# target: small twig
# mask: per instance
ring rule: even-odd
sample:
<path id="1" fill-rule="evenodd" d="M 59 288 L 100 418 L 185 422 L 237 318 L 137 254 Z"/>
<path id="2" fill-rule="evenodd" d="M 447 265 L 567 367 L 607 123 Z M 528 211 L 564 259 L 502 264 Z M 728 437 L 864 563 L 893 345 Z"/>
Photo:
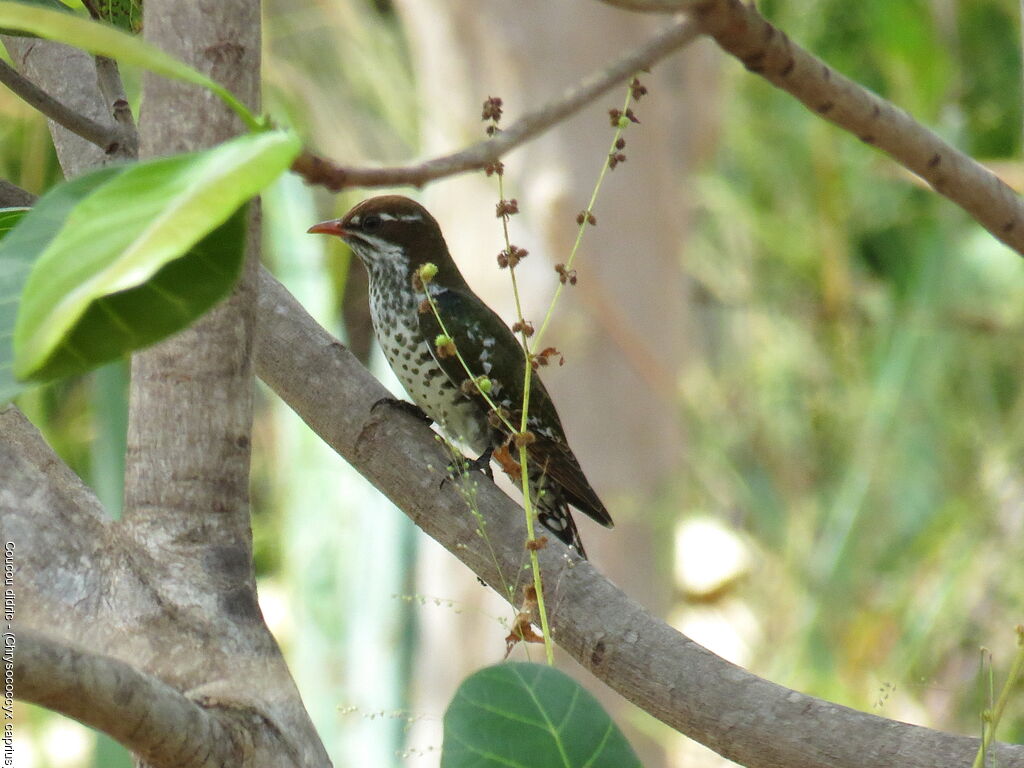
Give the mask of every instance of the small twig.
<path id="1" fill-rule="evenodd" d="M 609 67 L 591 75 L 560 97 L 527 114 L 493 138 L 483 140 L 457 152 L 413 165 L 383 168 L 366 168 L 342 166 L 306 151 L 302 153 L 292 166 L 292 170 L 305 178 L 308 183 L 322 185 L 333 191 L 355 186 L 369 187 L 410 185 L 419 187 L 432 180 L 485 167 L 516 147 L 564 120 L 622 82 L 693 40 L 698 34 L 697 26 L 688 20 L 677 20 L 645 44 L 625 55 Z"/>
<path id="2" fill-rule="evenodd" d="M 98 86 L 113 119 L 121 128 L 124 138 L 121 149 L 121 154 L 135 159 L 138 155 L 138 133 L 125 91 L 117 62 L 113 59 L 103 56 L 95 56 L 95 63 Z"/>
<path id="3" fill-rule="evenodd" d="M 0 179 L 0 207 L 29 207 L 35 203 L 36 197 L 27 191 L 15 185 L 4 179 Z"/>
<path id="4" fill-rule="evenodd" d="M 161 681 L 139 671 L 122 661 L 71 647 L 33 632 L 20 631 L 15 634 L 14 663 L 14 690 L 17 698 L 51 709 L 107 733 L 153 766 L 200 766 L 232 762 L 236 757 L 227 728 L 217 716 Z M 214 760 L 211 751 L 220 753 Z"/>
<path id="5" fill-rule="evenodd" d="M 626 10 L 638 12 L 657 13 L 678 13 L 686 10 L 688 6 L 692 6 L 696 0 L 600 0 L 600 2 Z"/>
<path id="6" fill-rule="evenodd" d="M 126 137 L 120 127 L 103 125 L 70 109 L 37 86 L 4 61 L 0 60 L 0 81 L 28 104 L 73 133 L 100 147 L 110 154 L 124 144 Z"/>

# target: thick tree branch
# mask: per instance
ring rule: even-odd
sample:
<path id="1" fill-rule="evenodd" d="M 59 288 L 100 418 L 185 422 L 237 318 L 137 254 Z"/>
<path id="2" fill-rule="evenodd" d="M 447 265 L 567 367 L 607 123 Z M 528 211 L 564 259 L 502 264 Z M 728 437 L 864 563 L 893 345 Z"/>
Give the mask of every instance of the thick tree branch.
<path id="1" fill-rule="evenodd" d="M 554 639 L 576 659 L 621 694 L 672 727 L 750 768 L 863 768 L 889 764 L 909 768 L 958 768 L 969 763 L 977 749 L 978 739 L 950 735 L 873 716 L 798 693 L 759 678 L 713 655 L 644 610 L 587 563 L 571 556 L 554 541 L 540 553 L 551 606 Z M 487 521 L 487 542 L 482 541 L 465 499 L 452 482 L 437 490 L 449 459 L 431 431 L 417 419 L 382 409 L 371 412 L 372 404 L 388 393 L 341 344 L 316 324 L 288 292 L 265 269 L 260 272 L 260 320 L 256 348 L 256 371 L 313 429 L 423 528 L 505 597 L 519 601 L 525 536 L 521 509 L 491 483 L 481 479 L 474 500 Z M 1024 746 L 999 745 L 996 759 L 1003 768 L 1024 768 Z"/>
<path id="2" fill-rule="evenodd" d="M 207 710 L 164 683 L 119 660 L 65 645 L 34 632 L 18 632 L 14 652 L 14 687 L 18 698 L 56 711 L 108 734 L 140 756 L 153 768 L 212 768 L 216 766 L 240 764 L 244 756 L 238 736 L 225 726 L 223 713 Z"/>
<path id="3" fill-rule="evenodd" d="M 125 139 L 124 132 L 116 127 L 103 125 L 69 108 L 19 73 L 4 61 L 0 59 L 0 81 L 24 101 L 47 117 L 81 137 L 100 147 L 107 153 L 113 153 Z"/>
<path id="4" fill-rule="evenodd" d="M 746 68 L 793 95 L 816 114 L 882 150 L 903 166 L 923 179 L 936 191 L 961 207 L 998 239 L 1024 256 L 1024 203 L 1016 193 L 985 167 L 943 140 L 904 111 L 830 68 L 827 64 L 790 41 L 788 37 L 768 22 L 754 7 L 735 0 L 702 0 L 693 4 L 693 19 L 727 52 L 739 59 Z"/>
<path id="5" fill-rule="evenodd" d="M 36 197 L 30 193 L 4 179 L 0 179 L 0 207 L 28 207 L 34 204 Z"/>
<path id="6" fill-rule="evenodd" d="M 122 662 L 139 671 L 222 711 L 239 714 L 224 718 L 242 758 L 228 763 L 253 767 L 289 765 L 322 768 L 331 764 L 312 726 L 280 652 L 263 621 L 256 601 L 246 492 L 252 391 L 251 340 L 255 303 L 251 268 L 245 294 L 216 318 L 208 315 L 206 332 L 152 349 L 148 374 L 164 380 L 156 387 L 150 377 L 141 414 L 163 432 L 128 458 L 138 469 L 141 450 L 147 453 L 150 485 L 135 485 L 134 514 L 122 524 L 103 520 L 97 501 L 83 488 L 81 507 L 98 510 L 90 526 L 76 519 L 74 494 L 65 494 L 53 475 L 68 471 L 34 433 L 33 452 L 10 451 L 36 463 L 36 471 L 0 456 L 0 527 L 15 544 L 18 633 L 41 630 Z M 147 3 L 147 29 L 162 34 L 160 45 L 196 64 L 254 104 L 259 88 L 259 3 L 254 0 L 227 0 L 208 6 L 162 2 Z M 158 85 L 146 95 L 153 122 L 148 137 L 151 156 L 217 143 L 241 130 L 236 118 L 207 93 L 176 84 Z M 94 60 L 80 51 L 43 41 L 10 41 L 8 46 L 19 67 L 63 102 L 99 121 L 111 118 L 99 91 Z M 102 151 L 50 121 L 62 166 L 69 177 L 106 160 Z M 11 436 L 0 423 L 0 447 Z M 209 365 L 190 365 L 198 357 Z"/>
<path id="7" fill-rule="evenodd" d="M 292 170 L 305 178 L 308 183 L 322 185 L 333 191 L 356 186 L 369 187 L 410 185 L 419 187 L 432 180 L 486 167 L 513 149 L 561 122 L 619 84 L 690 42 L 698 35 L 693 22 L 681 19 L 676 21 L 642 46 L 626 54 L 610 66 L 583 79 L 579 84 L 556 99 L 525 115 L 492 139 L 483 140 L 457 152 L 408 166 L 373 168 L 343 166 L 305 151 L 293 164 Z"/>
<path id="8" fill-rule="evenodd" d="M 12 404 L 0 409 L 0 519 L 5 540 L 14 543 L 19 626 L 23 628 L 60 627 L 60 632 L 75 637 L 74 624 L 106 621 L 103 593 L 110 563 L 108 540 L 110 523 L 94 495 L 68 466 L 56 458 L 35 427 Z"/>

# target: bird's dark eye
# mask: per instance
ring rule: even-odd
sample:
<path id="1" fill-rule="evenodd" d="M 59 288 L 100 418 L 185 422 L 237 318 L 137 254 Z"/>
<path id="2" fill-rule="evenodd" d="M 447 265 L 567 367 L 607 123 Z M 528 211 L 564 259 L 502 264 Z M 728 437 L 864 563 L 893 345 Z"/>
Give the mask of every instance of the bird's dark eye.
<path id="1" fill-rule="evenodd" d="M 361 229 L 367 232 L 372 232 L 378 229 L 381 224 L 381 218 L 375 214 L 368 214 L 363 219 Z"/>

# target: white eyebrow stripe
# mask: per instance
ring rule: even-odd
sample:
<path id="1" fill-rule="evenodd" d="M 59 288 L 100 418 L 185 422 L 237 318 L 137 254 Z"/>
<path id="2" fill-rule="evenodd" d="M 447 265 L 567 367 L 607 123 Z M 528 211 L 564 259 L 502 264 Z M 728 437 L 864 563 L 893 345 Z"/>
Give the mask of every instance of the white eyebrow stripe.
<path id="1" fill-rule="evenodd" d="M 385 213 L 379 213 L 379 218 L 383 221 L 400 221 L 404 222 L 417 221 L 422 221 L 422 217 L 419 213 L 396 215 Z"/>

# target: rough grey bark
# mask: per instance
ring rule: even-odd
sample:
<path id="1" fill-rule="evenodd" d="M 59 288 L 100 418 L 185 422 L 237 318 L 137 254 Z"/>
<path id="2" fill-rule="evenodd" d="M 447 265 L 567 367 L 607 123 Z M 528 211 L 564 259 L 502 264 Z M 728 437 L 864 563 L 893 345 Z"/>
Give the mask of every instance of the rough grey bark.
<path id="1" fill-rule="evenodd" d="M 145 655 L 143 668 L 178 688 L 234 708 L 245 705 L 272 724 L 297 765 L 322 765 L 328 762 L 282 657 L 259 611 L 253 568 L 248 493 L 253 389 L 252 350 L 256 304 L 255 270 L 258 263 L 258 215 L 252 215 L 247 263 L 240 283 L 228 299 L 185 332 L 132 357 L 124 522 L 126 535 L 156 563 L 167 564 L 151 576 L 163 595 L 178 608 L 146 620 L 149 635 L 175 637 L 177 642 Z M 232 0 L 214 4 L 179 3 L 173 0 L 149 0 L 144 11 L 145 38 L 223 84 L 253 109 L 258 109 L 260 82 L 260 5 L 258 0 Z M 209 91 L 147 74 L 140 118 L 140 152 L 144 158 L 209 147 L 242 132 L 238 118 Z"/>
<path id="2" fill-rule="evenodd" d="M 0 179 L 0 207 L 24 207 L 31 206 L 35 201 L 35 196 L 15 185 L 5 180 Z"/>
<path id="3" fill-rule="evenodd" d="M 308 718 L 283 659 L 259 612 L 252 569 L 248 500 L 249 439 L 253 380 L 251 358 L 255 305 L 254 248 L 241 286 L 227 302 L 185 333 L 139 356 L 135 366 L 124 522 L 107 521 L 91 493 L 54 456 L 14 408 L 3 412 L 0 432 L 10 453 L 2 459 L 0 510 L 4 535 L 17 543 L 19 612 L 17 628 L 27 639 L 17 679 L 36 700 L 75 717 L 82 698 L 62 687 L 60 670 L 76 669 L 124 682 L 127 668 L 139 672 L 135 683 L 153 693 L 164 684 L 193 702 L 191 707 L 157 697 L 143 717 L 145 726 L 123 741 L 153 765 L 329 766 L 330 762 Z M 252 106 L 259 106 L 259 2 L 244 0 L 205 5 L 155 1 L 148 3 L 146 28 L 149 39 L 223 82 Z M 143 140 L 147 157 L 212 145 L 240 132 L 236 117 L 206 92 L 151 77 L 146 80 Z M 18 66 L 48 93 L 94 119 L 113 123 L 97 84 L 94 60 L 78 51 L 37 41 L 14 41 Z M 58 126 L 50 125 L 66 175 L 70 177 L 105 161 L 108 155 Z M 225 735 L 195 749 L 156 736 L 174 730 L 173 711 L 198 718 L 207 733 Z M 258 225 L 254 216 L 251 243 L 258 242 Z M 99 700 L 85 714 L 105 711 Z M 19 199 L 5 187 L 4 198 Z M 49 659 L 53 674 L 42 674 Z M 156 734 L 147 747 L 146 733 Z"/>

